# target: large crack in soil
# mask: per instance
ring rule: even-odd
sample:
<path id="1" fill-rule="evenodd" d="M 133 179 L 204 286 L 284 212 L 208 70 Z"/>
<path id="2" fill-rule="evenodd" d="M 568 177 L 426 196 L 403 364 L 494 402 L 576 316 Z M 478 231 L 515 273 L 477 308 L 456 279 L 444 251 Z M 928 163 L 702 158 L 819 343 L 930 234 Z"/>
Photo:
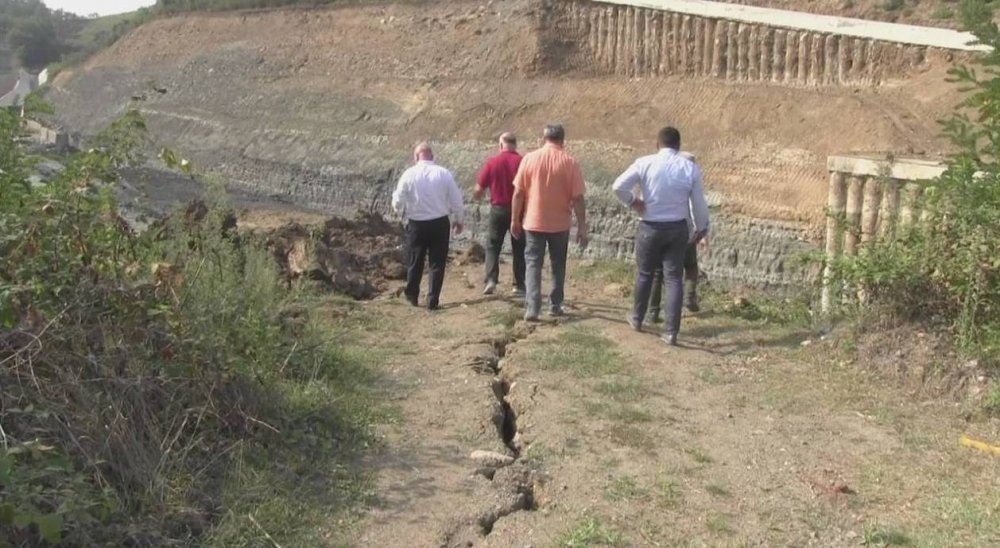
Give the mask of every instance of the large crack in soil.
<path id="1" fill-rule="evenodd" d="M 489 481 L 489 487 L 483 490 L 479 496 L 488 504 L 470 520 L 463 520 L 446 534 L 442 545 L 448 547 L 473 546 L 476 540 L 490 535 L 499 520 L 520 511 L 533 511 L 537 509 L 535 488 L 540 472 L 521 459 L 523 449 L 518 427 L 518 414 L 511 401 L 511 391 L 515 384 L 504 374 L 503 367 L 511 346 L 531 334 L 534 329 L 529 329 L 522 334 L 508 333 L 478 343 L 487 343 L 492 350 L 489 356 L 481 355 L 468 364 L 478 372 L 492 376 L 491 386 L 493 394 L 502 412 L 494 417 L 498 437 L 510 452 L 510 456 L 476 451 L 483 459 L 475 473 Z M 494 461 L 489 460 L 491 456 L 495 456 Z"/>

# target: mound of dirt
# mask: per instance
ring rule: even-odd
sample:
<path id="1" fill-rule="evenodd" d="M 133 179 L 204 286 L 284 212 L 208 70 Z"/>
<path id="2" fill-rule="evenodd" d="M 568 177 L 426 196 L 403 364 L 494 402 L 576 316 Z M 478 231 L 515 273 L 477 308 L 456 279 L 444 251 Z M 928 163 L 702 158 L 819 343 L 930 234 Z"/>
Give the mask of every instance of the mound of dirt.
<path id="1" fill-rule="evenodd" d="M 377 215 L 361 214 L 356 219 L 331 218 L 320 227 L 311 228 L 293 221 L 270 232 L 265 242 L 289 280 L 303 277 L 325 282 L 334 290 L 356 299 L 370 299 L 386 289 L 387 281 L 405 278 L 402 231 L 400 227 Z"/>

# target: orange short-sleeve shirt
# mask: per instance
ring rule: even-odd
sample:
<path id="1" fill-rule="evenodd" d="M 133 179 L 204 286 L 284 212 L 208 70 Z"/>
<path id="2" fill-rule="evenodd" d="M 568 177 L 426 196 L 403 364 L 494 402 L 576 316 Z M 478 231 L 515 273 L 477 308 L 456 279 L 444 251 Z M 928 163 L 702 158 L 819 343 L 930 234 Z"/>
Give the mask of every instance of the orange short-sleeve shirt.
<path id="1" fill-rule="evenodd" d="M 525 195 L 525 204 L 523 226 L 526 231 L 552 233 L 569 231 L 572 225 L 572 210 L 573 202 L 585 194 L 585 184 L 579 163 L 559 146 L 548 142 L 543 148 L 524 155 L 513 185 Z"/>

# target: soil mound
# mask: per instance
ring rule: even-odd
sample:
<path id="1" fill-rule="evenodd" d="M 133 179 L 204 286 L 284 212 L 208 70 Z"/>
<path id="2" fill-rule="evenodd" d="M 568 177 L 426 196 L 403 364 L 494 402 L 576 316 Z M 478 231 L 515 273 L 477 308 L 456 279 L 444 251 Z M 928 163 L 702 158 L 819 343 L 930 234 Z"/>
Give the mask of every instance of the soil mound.
<path id="1" fill-rule="evenodd" d="M 294 222 L 286 224 L 270 232 L 266 239 L 266 244 L 289 279 L 306 278 L 325 282 L 334 290 L 356 299 L 371 299 L 386 289 L 388 281 L 403 279 L 405 275 L 403 248 L 403 233 L 399 226 L 373 214 L 359 214 L 356 219 L 331 218 L 320 227 L 309 227 Z"/>

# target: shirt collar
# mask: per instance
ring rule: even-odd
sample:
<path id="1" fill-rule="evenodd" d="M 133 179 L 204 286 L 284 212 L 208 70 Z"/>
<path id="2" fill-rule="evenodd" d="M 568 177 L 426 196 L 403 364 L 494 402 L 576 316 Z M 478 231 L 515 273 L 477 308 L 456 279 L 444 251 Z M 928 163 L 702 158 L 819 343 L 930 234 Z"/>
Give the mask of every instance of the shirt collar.
<path id="1" fill-rule="evenodd" d="M 658 154 L 663 154 L 667 156 L 672 156 L 678 154 L 678 151 L 675 149 L 667 147 L 664 147 L 659 149 Z"/>
<path id="2" fill-rule="evenodd" d="M 550 148 L 558 150 L 563 150 L 563 145 L 560 145 L 549 141 L 545 143 L 544 148 Z"/>
<path id="3" fill-rule="evenodd" d="M 418 165 L 434 165 L 434 161 L 432 160 L 420 160 L 415 164 Z"/>

